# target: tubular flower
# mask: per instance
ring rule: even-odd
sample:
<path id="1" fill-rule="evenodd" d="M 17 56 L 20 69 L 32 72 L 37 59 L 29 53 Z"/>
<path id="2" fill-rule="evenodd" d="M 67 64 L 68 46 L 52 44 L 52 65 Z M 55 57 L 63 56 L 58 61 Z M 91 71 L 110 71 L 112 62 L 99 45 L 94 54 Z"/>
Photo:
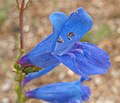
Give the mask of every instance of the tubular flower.
<path id="1" fill-rule="evenodd" d="M 35 73 L 32 73 L 28 74 L 23 82 L 23 86 L 24 85 L 29 81 L 45 74 L 53 69 L 61 63 L 68 67 L 69 68 L 74 72 L 79 75 L 80 75 L 84 78 L 88 78 L 89 75 L 101 74 L 105 74 L 110 66 L 110 61 L 109 63 L 110 58 L 108 54 L 104 51 L 96 46 L 90 43 L 86 42 L 79 42 L 82 37 L 92 28 L 93 23 L 92 19 L 89 15 L 82 7 L 78 8 L 76 12 L 73 12 L 68 16 L 61 12 L 56 12 L 50 15 L 50 20 L 53 26 L 53 33 L 51 34 L 36 46 L 27 54 L 21 58 L 20 59 L 18 62 L 20 64 L 24 66 L 36 66 L 42 68 L 44 68 L 40 71 Z"/>
<path id="2" fill-rule="evenodd" d="M 86 101 L 88 100 L 91 93 L 90 90 L 90 88 L 81 84 L 79 79 L 78 81 L 72 82 L 66 82 L 53 84 L 49 84 L 44 86 L 42 86 L 38 88 L 27 92 L 26 95 L 27 98 L 35 98 L 40 99 L 46 101 L 50 103 L 82 103 L 82 101 Z"/>

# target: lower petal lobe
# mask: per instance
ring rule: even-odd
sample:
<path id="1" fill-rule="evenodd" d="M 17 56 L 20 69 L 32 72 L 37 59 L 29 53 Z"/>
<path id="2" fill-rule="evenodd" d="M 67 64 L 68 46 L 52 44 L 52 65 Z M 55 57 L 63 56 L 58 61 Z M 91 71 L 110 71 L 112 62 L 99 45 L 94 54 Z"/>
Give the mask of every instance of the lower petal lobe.
<path id="1" fill-rule="evenodd" d="M 56 58 L 58 58 L 60 62 L 61 62 L 69 68 L 74 72 L 79 75 L 81 75 L 81 76 L 86 78 L 87 75 L 104 74 L 106 73 L 110 66 L 110 58 L 108 54 L 104 51 L 101 49 L 90 43 L 81 42 L 77 42 L 67 53 L 60 55 L 56 55 Z"/>

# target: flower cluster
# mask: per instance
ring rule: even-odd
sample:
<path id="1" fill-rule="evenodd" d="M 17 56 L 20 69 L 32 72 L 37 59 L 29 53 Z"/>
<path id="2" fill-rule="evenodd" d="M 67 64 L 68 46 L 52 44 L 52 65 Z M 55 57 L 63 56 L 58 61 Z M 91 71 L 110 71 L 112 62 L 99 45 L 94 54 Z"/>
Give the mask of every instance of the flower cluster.
<path id="1" fill-rule="evenodd" d="M 92 18 L 89 15 L 81 6 L 80 8 L 78 8 L 76 12 L 73 12 L 68 16 L 61 12 L 56 12 L 50 15 L 50 20 L 53 26 L 53 33 L 51 34 L 31 50 L 30 52 L 19 59 L 18 63 L 25 67 L 27 67 L 33 66 L 39 67 L 44 69 L 38 71 L 38 72 L 29 73 L 25 78 L 22 83 L 22 85 L 24 85 L 33 79 L 37 78 L 47 73 L 52 70 L 61 63 L 68 67 L 70 69 L 76 74 L 81 76 L 82 77 L 78 80 L 73 82 L 68 82 L 52 84 L 46 85 L 33 90 L 27 92 L 26 95 L 29 98 L 35 98 L 39 99 L 44 100 L 51 103 L 82 103 L 82 101 L 84 101 L 88 100 L 90 95 L 90 91 L 89 87 L 86 86 L 81 83 L 85 80 L 90 80 L 89 76 L 92 75 L 101 74 L 105 74 L 110 66 L 110 61 L 109 63 L 110 58 L 108 54 L 104 51 L 93 44 L 86 42 L 79 42 L 82 37 L 92 28 L 93 22 Z"/>

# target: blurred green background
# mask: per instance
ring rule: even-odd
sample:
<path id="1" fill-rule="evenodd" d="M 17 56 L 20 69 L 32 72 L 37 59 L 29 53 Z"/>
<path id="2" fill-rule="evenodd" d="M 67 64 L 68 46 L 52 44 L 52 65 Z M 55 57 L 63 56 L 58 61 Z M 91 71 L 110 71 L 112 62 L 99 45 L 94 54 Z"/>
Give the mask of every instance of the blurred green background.
<path id="1" fill-rule="evenodd" d="M 120 4 L 120 0 L 31 0 L 31 2 L 28 8 L 25 13 L 24 18 L 24 33 L 25 51 L 26 53 L 49 34 L 52 33 L 52 28 L 49 19 L 49 15 L 54 12 L 59 11 L 64 12 L 68 15 L 74 10 L 80 6 L 84 7 L 86 11 L 90 14 L 93 19 L 94 23 L 92 30 L 85 35 L 82 39 L 81 41 L 86 41 L 91 42 L 106 50 L 110 55 L 111 57 L 111 61 L 112 65 L 110 69 L 106 75 L 93 76 L 92 81 L 84 83 L 90 86 L 92 90 L 92 94 L 90 99 L 87 103 L 120 103 L 120 97 L 119 99 L 120 93 L 120 10 L 119 12 Z M 18 17 L 19 15 L 16 6 L 15 0 L 0 0 L 0 95 L 0 103 L 15 103 L 15 98 L 16 96 L 14 90 L 14 83 L 15 85 L 14 78 L 15 74 L 13 71 L 13 67 L 12 67 L 17 53 L 18 41 L 19 30 Z M 78 76 L 61 64 L 59 67 L 58 67 L 53 71 L 42 77 L 37 79 L 30 82 L 25 89 L 27 90 L 35 88 L 41 85 L 51 83 L 63 81 L 71 81 L 79 78 Z M 28 103 L 33 103 L 31 102 L 40 103 L 44 103 L 44 102 L 36 100 L 29 100 Z"/>

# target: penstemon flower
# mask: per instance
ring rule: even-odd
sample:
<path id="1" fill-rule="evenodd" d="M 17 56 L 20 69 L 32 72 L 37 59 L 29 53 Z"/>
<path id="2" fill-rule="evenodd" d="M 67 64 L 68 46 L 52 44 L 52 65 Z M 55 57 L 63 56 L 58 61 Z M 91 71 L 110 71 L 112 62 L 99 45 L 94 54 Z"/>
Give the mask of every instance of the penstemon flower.
<path id="1" fill-rule="evenodd" d="M 26 97 L 29 98 L 35 98 L 40 99 L 46 101 L 50 103 L 82 103 L 82 101 L 84 101 L 88 100 L 91 93 L 90 88 L 80 83 L 87 79 L 87 80 L 91 79 L 89 77 L 90 75 L 101 74 L 105 74 L 109 68 L 110 66 L 110 58 L 108 54 L 103 50 L 99 48 L 93 44 L 86 42 L 80 42 L 80 40 L 92 27 L 93 23 L 92 19 L 84 9 L 80 7 L 81 8 L 78 8 L 76 12 L 73 12 L 68 16 L 61 12 L 56 12 L 50 15 L 50 20 L 53 26 L 53 33 L 51 34 L 36 46 L 28 53 L 22 57 L 18 60 L 18 63 L 21 64 L 21 68 L 23 68 L 23 70 L 27 71 L 27 74 L 25 78 L 22 82 L 22 85 L 24 85 L 30 81 L 31 80 L 39 77 L 46 74 L 47 73 L 53 69 L 61 63 L 63 64 L 72 70 L 76 74 L 81 76 L 81 79 L 73 82 L 66 82 L 51 84 L 46 85 L 30 91 L 26 92 Z M 37 71 L 31 73 L 30 69 L 33 69 L 37 67 L 42 68 L 44 69 Z"/>
<path id="2" fill-rule="evenodd" d="M 40 99 L 46 101 L 50 103 L 82 103 L 82 101 L 84 101 L 88 100 L 91 93 L 90 88 L 86 86 L 81 84 L 80 80 L 72 82 L 66 82 L 53 84 L 49 84 L 44 86 L 42 86 L 38 88 L 27 92 L 26 95 L 27 98 L 35 98 Z"/>
<path id="3" fill-rule="evenodd" d="M 20 64 L 24 66 L 25 67 L 32 66 L 36 66 L 42 68 L 44 68 L 43 69 L 37 72 L 32 73 L 28 74 L 22 83 L 24 85 L 28 82 L 33 79 L 41 76 L 45 74 L 53 69 L 61 63 L 62 63 L 69 68 L 74 72 L 82 77 L 83 81 L 85 79 L 89 79 L 89 75 L 101 74 L 105 74 L 110 66 L 110 61 L 109 63 L 110 58 L 108 54 L 103 50 L 99 48 L 93 44 L 86 42 L 79 42 L 79 41 L 91 28 L 93 23 L 92 19 L 86 11 L 81 7 L 79 8 L 78 8 L 76 12 L 73 12 L 68 16 L 61 12 L 56 12 L 50 15 L 50 20 L 53 26 L 53 33 L 51 34 L 41 42 L 35 47 L 27 54 L 21 58 L 20 59 L 18 62 Z"/>

